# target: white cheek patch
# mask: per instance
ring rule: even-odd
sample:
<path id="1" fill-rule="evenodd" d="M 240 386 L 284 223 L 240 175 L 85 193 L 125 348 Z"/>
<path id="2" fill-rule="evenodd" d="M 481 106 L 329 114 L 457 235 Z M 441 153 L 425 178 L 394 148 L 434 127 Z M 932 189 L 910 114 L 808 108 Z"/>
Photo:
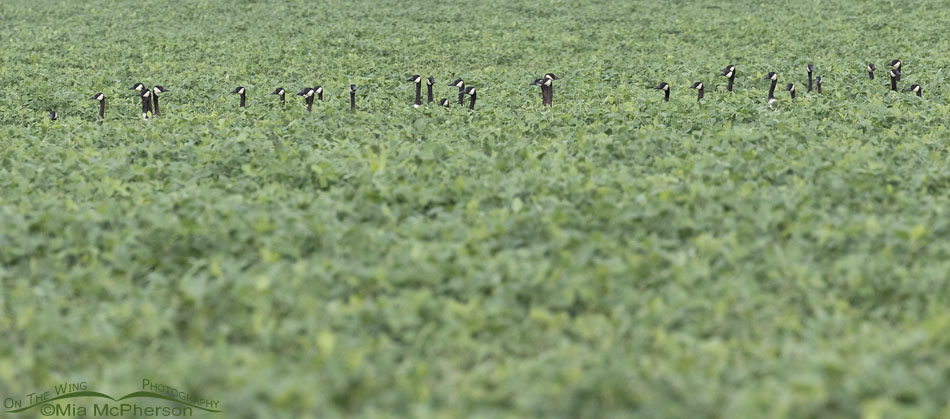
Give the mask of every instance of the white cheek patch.
<path id="1" fill-rule="evenodd" d="M 240 88 L 239 94 L 244 94 L 245 90 L 243 87 L 241 90 Z"/>
<path id="2" fill-rule="evenodd" d="M 697 90 L 698 89 L 702 90 L 704 87 L 705 86 L 701 83 L 697 86 Z"/>

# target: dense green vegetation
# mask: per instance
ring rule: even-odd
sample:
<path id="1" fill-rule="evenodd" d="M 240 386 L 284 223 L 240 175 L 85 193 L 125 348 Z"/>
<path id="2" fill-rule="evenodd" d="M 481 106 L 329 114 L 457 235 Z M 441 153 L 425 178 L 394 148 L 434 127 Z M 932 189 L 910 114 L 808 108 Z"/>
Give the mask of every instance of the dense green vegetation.
<path id="1" fill-rule="evenodd" d="M 87 380 L 94 390 L 124 395 L 147 377 L 222 400 L 223 417 L 736 418 L 950 418 L 950 140 L 947 88 L 950 15 L 939 1 L 651 2 L 325 2 L 231 1 L 145 2 L 4 0 L 0 10 L 0 398 L 33 392 L 67 380 Z M 479 89 L 478 110 L 411 109 L 414 87 L 404 79 L 416 73 L 437 78 L 436 99 L 457 95 L 446 83 L 460 76 Z M 128 87 L 137 81 L 167 86 L 162 117 L 144 124 Z M 919 82 L 926 95 L 887 92 L 887 77 L 867 80 L 865 62 L 884 63 L 904 59 L 902 87 Z M 271 90 L 319 85 L 328 91 L 309 115 L 297 96 L 281 111 Z M 764 106 L 768 70 L 800 86 L 794 104 L 783 90 L 774 109 Z M 533 79 L 550 70 L 558 75 L 554 109 L 542 110 Z M 825 81 L 825 95 L 804 95 L 805 65 L 813 62 Z M 718 70 L 731 62 L 739 65 L 736 93 L 727 95 Z M 239 84 L 249 88 L 249 107 L 241 111 L 229 91 Z M 97 91 L 108 96 L 107 121 L 95 123 Z M 349 83 L 360 85 L 359 112 L 347 113 Z M 700 107 L 687 85 L 703 80 L 708 98 Z M 674 86 L 670 104 L 651 87 L 661 80 Z M 45 119 L 50 107 L 61 113 L 55 124 Z"/>

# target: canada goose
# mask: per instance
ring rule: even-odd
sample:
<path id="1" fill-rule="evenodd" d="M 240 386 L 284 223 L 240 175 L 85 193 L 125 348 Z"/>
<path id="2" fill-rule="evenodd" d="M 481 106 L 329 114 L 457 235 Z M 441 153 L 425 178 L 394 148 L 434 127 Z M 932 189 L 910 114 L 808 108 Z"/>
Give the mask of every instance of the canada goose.
<path id="1" fill-rule="evenodd" d="M 431 103 L 434 101 L 433 96 L 433 86 L 435 82 L 434 78 L 432 77 L 428 77 L 426 83 L 427 81 L 427 104 Z"/>
<path id="2" fill-rule="evenodd" d="M 794 84 L 787 84 L 786 89 L 789 93 L 790 93 L 791 99 L 795 99 L 795 88 Z"/>
<path id="3" fill-rule="evenodd" d="M 808 87 L 807 92 L 810 93 L 813 91 L 813 77 L 814 67 L 812 64 L 808 64 L 806 68 L 806 70 L 808 74 Z"/>
<path id="4" fill-rule="evenodd" d="M 282 108 L 285 104 L 285 94 L 286 92 L 284 88 L 280 87 L 279 87 L 271 94 L 275 95 L 279 95 L 279 98 Z"/>
<path id="5" fill-rule="evenodd" d="M 544 86 L 544 78 L 537 78 L 529 85 L 538 86 L 541 88 L 542 102 L 542 106 L 546 106 L 547 104 L 547 97 L 546 90 Z"/>
<path id="6" fill-rule="evenodd" d="M 543 89 L 546 89 L 547 93 L 547 106 L 553 106 L 553 80 L 558 80 L 558 77 L 552 73 L 546 73 L 544 77 Z"/>
<path id="7" fill-rule="evenodd" d="M 325 100 L 323 98 L 323 90 L 322 86 L 316 86 L 314 89 L 317 99 L 317 100 L 321 101 Z"/>
<path id="8" fill-rule="evenodd" d="M 689 88 L 694 89 L 698 90 L 698 96 L 697 100 L 698 102 L 702 100 L 704 96 L 704 84 L 701 82 L 696 82 Z"/>
<path id="9" fill-rule="evenodd" d="M 660 84 L 655 87 L 654 88 L 654 89 L 659 90 L 663 90 L 665 95 L 664 97 L 664 101 L 668 102 L 670 97 L 670 86 L 669 84 L 665 82 L 661 82 Z"/>
<path id="10" fill-rule="evenodd" d="M 438 105 L 445 108 L 449 108 L 450 106 L 448 99 L 444 98 L 442 98 L 438 103 Z"/>
<path id="11" fill-rule="evenodd" d="M 350 101 L 351 105 L 350 109 L 354 111 L 356 107 L 355 96 L 357 88 L 356 84 L 351 84 L 350 87 Z"/>
<path id="12" fill-rule="evenodd" d="M 52 121 L 56 121 L 57 119 L 57 114 L 55 110 L 51 110 L 49 114 L 49 119 Z"/>
<path id="13" fill-rule="evenodd" d="M 553 85 L 552 81 L 556 79 L 555 75 L 552 79 L 553 74 L 549 74 L 542 78 L 537 79 L 530 85 L 535 85 L 540 87 L 542 96 L 542 106 L 553 106 Z"/>
<path id="14" fill-rule="evenodd" d="M 98 119 L 100 120 L 104 120 L 105 101 L 105 97 L 103 93 L 97 93 L 90 99 L 95 100 L 99 101 L 99 110 Z"/>
<path id="15" fill-rule="evenodd" d="M 152 93 L 149 89 L 143 89 L 140 93 L 142 104 L 142 112 L 143 120 L 148 120 L 149 116 L 148 115 L 151 110 L 151 102 L 150 98 Z"/>
<path id="16" fill-rule="evenodd" d="M 888 64 L 890 65 L 892 69 L 897 70 L 897 81 L 900 81 L 902 70 L 903 72 L 902 64 L 901 60 L 897 59 L 893 60 Z"/>
<path id="17" fill-rule="evenodd" d="M 421 76 L 417 75 L 413 75 L 406 80 L 415 83 L 416 93 L 414 102 L 412 107 L 416 108 L 420 107 L 422 103 L 421 88 L 421 84 L 422 80 Z"/>
<path id="18" fill-rule="evenodd" d="M 874 80 L 875 79 L 874 74 L 875 69 L 876 71 L 876 67 L 873 63 L 869 63 L 866 68 L 870 80 Z"/>
<path id="19" fill-rule="evenodd" d="M 728 80 L 727 91 L 733 91 L 733 84 L 735 79 L 736 73 L 736 69 L 735 65 L 730 64 L 725 67 L 720 73 L 720 75 L 726 77 Z"/>
<path id="20" fill-rule="evenodd" d="M 775 102 L 774 91 L 776 87 L 777 83 L 777 73 L 773 72 L 769 72 L 762 78 L 766 80 L 771 80 L 771 85 L 768 93 L 767 100 L 767 104 L 771 104 Z"/>
<path id="21" fill-rule="evenodd" d="M 153 116 L 160 116 L 159 103 L 159 97 L 158 97 L 160 93 L 168 92 L 169 91 L 160 85 L 153 86 L 152 92 L 153 112 Z"/>
<path id="22" fill-rule="evenodd" d="M 127 90 L 133 90 L 137 92 L 139 97 L 141 97 L 141 92 L 145 90 L 146 90 L 146 88 L 144 84 L 140 82 L 137 82 L 131 87 Z M 146 110 L 150 111 L 151 109 L 151 105 L 149 102 L 148 109 Z"/>
<path id="23" fill-rule="evenodd" d="M 899 69 L 894 68 L 890 70 L 889 69 L 889 74 L 891 86 L 891 90 L 893 91 L 897 91 L 897 82 L 898 80 L 899 82 L 901 73 Z"/>
<path id="24" fill-rule="evenodd" d="M 816 77 L 815 81 L 817 92 L 818 94 L 822 94 L 822 79 L 819 75 L 818 77 Z"/>
<path id="25" fill-rule="evenodd" d="M 916 84 L 912 84 L 909 88 L 904 91 L 915 92 L 918 97 L 922 97 L 922 88 L 920 85 Z"/>
<path id="26" fill-rule="evenodd" d="M 230 93 L 233 94 L 239 94 L 240 96 L 240 107 L 245 107 L 246 103 L 246 88 L 242 86 L 238 86 Z"/>
<path id="27" fill-rule="evenodd" d="M 462 106 L 464 97 L 466 91 L 464 81 L 460 78 L 455 81 L 447 85 L 450 86 L 454 86 L 459 88 L 458 100 L 458 104 Z"/>
<path id="28" fill-rule="evenodd" d="M 465 92 L 466 94 L 470 95 L 471 99 L 470 100 L 469 109 L 472 110 L 474 109 L 476 101 L 476 91 L 475 87 L 468 87 Z"/>
<path id="29" fill-rule="evenodd" d="M 307 107 L 307 112 L 311 112 L 312 108 L 313 101 L 313 97 L 315 93 L 315 89 L 308 87 L 297 93 L 297 96 L 301 96 L 305 99 L 305 103 Z"/>

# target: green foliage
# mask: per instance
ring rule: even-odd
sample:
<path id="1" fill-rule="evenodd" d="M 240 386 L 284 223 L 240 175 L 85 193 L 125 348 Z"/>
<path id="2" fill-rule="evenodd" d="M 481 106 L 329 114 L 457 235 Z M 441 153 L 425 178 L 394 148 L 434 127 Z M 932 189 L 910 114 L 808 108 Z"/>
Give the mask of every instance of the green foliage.
<path id="1" fill-rule="evenodd" d="M 945 88 L 950 18 L 942 2 L 795 1 L 776 4 L 740 1 L 670 2 L 326 2 L 231 1 L 69 2 L 6 0 L 0 8 L 0 355 L 0 395 L 19 394 L 69 379 L 87 379 L 94 390 L 122 394 L 145 377 L 220 397 L 225 417 L 905 418 L 947 417 L 950 382 L 950 151 Z M 479 89 L 478 109 L 411 108 L 415 88 L 404 79 L 413 73 L 437 77 L 436 98 L 457 96 L 446 84 L 459 76 Z M 895 57 L 906 63 L 902 87 L 919 82 L 926 96 L 888 92 L 886 75 L 867 81 L 865 62 L 883 65 Z M 165 86 L 162 118 L 140 122 L 138 100 L 126 89 L 137 81 Z M 309 115 L 295 95 L 282 111 L 270 91 L 281 85 L 291 93 L 319 83 L 328 93 Z M 782 90 L 773 109 L 764 105 L 768 70 L 800 87 L 795 103 Z M 540 92 L 528 83 L 548 71 L 556 73 L 554 109 L 540 109 Z M 824 80 L 825 95 L 805 94 L 805 66 L 813 62 Z M 719 68 L 738 63 L 737 91 L 728 95 Z M 108 96 L 107 121 L 95 123 L 97 91 Z M 359 84 L 358 112 L 348 112 L 348 84 Z M 661 80 L 674 86 L 669 104 L 652 88 Z M 246 110 L 229 91 L 239 84 L 249 88 Z M 706 82 L 707 99 L 695 104 L 694 80 Z M 50 107 L 61 112 L 57 123 L 45 119 Z"/>

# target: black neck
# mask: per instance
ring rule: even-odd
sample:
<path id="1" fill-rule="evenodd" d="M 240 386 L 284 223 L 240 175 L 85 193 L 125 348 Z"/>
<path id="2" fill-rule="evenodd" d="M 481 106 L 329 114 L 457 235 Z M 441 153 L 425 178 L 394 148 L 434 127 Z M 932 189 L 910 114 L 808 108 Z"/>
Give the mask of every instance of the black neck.
<path id="1" fill-rule="evenodd" d="M 541 85 L 542 101 L 542 106 L 550 106 L 551 98 L 549 87 L 550 86 Z"/>
<path id="2" fill-rule="evenodd" d="M 818 94 L 822 94 L 822 87 L 819 83 L 819 85 L 817 85 L 817 92 Z"/>
<path id="3" fill-rule="evenodd" d="M 922 88 L 918 88 L 918 89 L 916 93 L 916 94 L 918 97 L 922 97 Z"/>
<path id="4" fill-rule="evenodd" d="M 471 94 L 471 98 L 469 108 L 471 110 L 473 110 L 475 105 L 476 99 L 476 93 Z"/>
<path id="5" fill-rule="evenodd" d="M 418 106 L 421 105 L 422 96 L 421 95 L 421 83 L 416 83 L 416 95 L 414 105 Z"/>
<path id="6" fill-rule="evenodd" d="M 160 116 L 159 103 L 159 99 L 158 95 L 154 94 L 152 95 L 153 107 L 154 107 L 153 114 L 155 116 Z"/>
<path id="7" fill-rule="evenodd" d="M 791 90 L 790 93 L 791 98 L 794 99 L 795 99 L 796 95 L 794 90 Z"/>
<path id="8" fill-rule="evenodd" d="M 670 91 L 668 88 L 664 90 L 665 95 L 664 97 L 664 101 L 668 102 L 670 97 Z"/>
<path id="9" fill-rule="evenodd" d="M 810 71 L 808 74 L 808 90 L 807 90 L 809 93 L 812 92 L 813 88 L 813 75 Z"/>
<path id="10" fill-rule="evenodd" d="M 874 73 L 870 71 L 868 72 L 870 80 L 874 80 L 875 78 Z"/>
<path id="11" fill-rule="evenodd" d="M 285 93 L 282 93 L 278 96 L 280 97 L 281 105 L 284 106 L 285 104 Z"/>
<path id="12" fill-rule="evenodd" d="M 703 89 L 702 87 L 698 89 L 698 97 L 697 101 L 701 101 L 703 99 L 704 95 L 704 87 Z"/>
<path id="13" fill-rule="evenodd" d="M 306 97 L 307 111 L 307 112 L 311 112 L 312 108 L 313 100 L 313 96 L 311 95 Z"/>
<path id="14" fill-rule="evenodd" d="M 733 70 L 733 74 L 732 75 L 728 80 L 727 91 L 733 91 L 733 85 L 735 77 L 735 70 Z"/>
<path id="15" fill-rule="evenodd" d="M 892 76 L 893 77 L 890 77 L 891 86 L 891 90 L 896 91 L 897 91 L 897 78 Z"/>
<path id="16" fill-rule="evenodd" d="M 323 101 L 323 94 L 322 89 L 318 94 L 318 100 Z"/>
<path id="17" fill-rule="evenodd" d="M 99 118 L 100 120 L 104 119 L 105 99 L 99 101 Z"/>
<path id="18" fill-rule="evenodd" d="M 430 84 L 428 84 L 427 87 L 427 103 L 431 103 L 434 101 L 433 96 L 433 86 Z"/>
<path id="19" fill-rule="evenodd" d="M 240 92 L 240 107 L 245 107 L 246 103 L 246 95 L 243 91 L 241 94 Z"/>
<path id="20" fill-rule="evenodd" d="M 768 94 L 768 99 L 773 99 L 774 97 L 774 92 L 777 82 L 777 80 L 772 80 L 772 81 Z"/>
<path id="21" fill-rule="evenodd" d="M 465 91 L 464 87 L 459 87 L 458 103 L 459 105 L 463 105 L 463 103 Z"/>
<path id="22" fill-rule="evenodd" d="M 143 96 L 141 100 L 142 100 L 142 112 L 143 118 L 144 120 L 148 120 L 148 114 L 150 106 L 150 99 L 147 97 Z"/>
<path id="23" fill-rule="evenodd" d="M 350 93 L 351 105 L 351 110 L 355 109 L 355 92 L 351 91 Z"/>

